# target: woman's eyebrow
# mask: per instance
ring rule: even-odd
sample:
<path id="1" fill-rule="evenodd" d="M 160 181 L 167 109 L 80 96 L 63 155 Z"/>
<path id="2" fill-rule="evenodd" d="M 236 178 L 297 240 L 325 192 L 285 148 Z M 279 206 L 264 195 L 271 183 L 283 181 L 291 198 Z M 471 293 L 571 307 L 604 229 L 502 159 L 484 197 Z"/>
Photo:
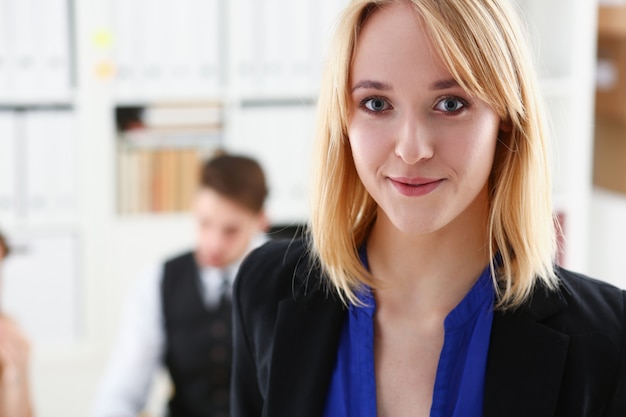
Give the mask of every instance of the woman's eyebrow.
<path id="1" fill-rule="evenodd" d="M 433 82 L 431 85 L 431 90 L 443 90 L 459 86 L 459 84 L 455 79 L 451 78 L 449 79 L 445 79 Z"/>
<path id="2" fill-rule="evenodd" d="M 375 89 L 385 91 L 387 91 L 392 89 L 390 85 L 382 82 L 370 80 L 362 80 L 357 83 L 352 87 L 351 91 L 353 92 L 358 89 L 362 88 L 367 89 Z"/>
<path id="3" fill-rule="evenodd" d="M 366 89 L 375 89 L 385 91 L 391 90 L 392 88 L 390 85 L 382 82 L 371 80 L 361 80 L 352 87 L 351 91 L 353 92 L 356 90 L 361 88 Z M 443 90 L 459 86 L 459 83 L 455 79 L 451 78 L 435 81 L 430 85 L 431 90 Z"/>

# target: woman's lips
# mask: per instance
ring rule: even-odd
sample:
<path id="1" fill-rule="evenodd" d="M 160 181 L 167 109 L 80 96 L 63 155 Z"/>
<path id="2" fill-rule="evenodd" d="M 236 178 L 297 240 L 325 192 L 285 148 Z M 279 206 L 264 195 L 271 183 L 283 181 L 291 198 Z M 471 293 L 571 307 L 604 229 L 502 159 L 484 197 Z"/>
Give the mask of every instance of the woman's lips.
<path id="1" fill-rule="evenodd" d="M 411 197 L 423 196 L 433 191 L 444 181 L 443 179 L 421 178 L 390 177 L 389 177 L 389 179 L 396 190 L 400 192 L 403 195 Z"/>

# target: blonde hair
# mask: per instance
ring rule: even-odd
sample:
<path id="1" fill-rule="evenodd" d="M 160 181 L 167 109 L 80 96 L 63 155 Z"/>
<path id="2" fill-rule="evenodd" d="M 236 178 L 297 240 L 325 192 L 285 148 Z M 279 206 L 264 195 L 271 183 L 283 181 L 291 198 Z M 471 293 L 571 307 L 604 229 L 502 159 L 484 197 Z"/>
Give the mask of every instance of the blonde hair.
<path id="1" fill-rule="evenodd" d="M 377 206 L 360 181 L 353 162 L 347 134 L 350 93 L 348 84 L 351 65 L 360 31 L 365 21 L 379 8 L 398 1 L 410 1 L 421 15 L 437 51 L 452 76 L 466 91 L 490 105 L 503 121 L 510 125 L 510 131 L 501 133 L 490 180 L 489 247 L 491 258 L 499 257 L 498 265 L 491 263 L 500 309 L 517 307 L 527 299 L 537 281 L 541 281 L 549 288 L 556 288 L 557 282 L 553 265 L 556 248 L 555 220 L 552 208 L 548 148 L 542 101 L 538 92 L 537 78 L 522 27 L 508 0 L 353 0 L 340 17 L 330 50 L 319 98 L 312 190 L 311 249 L 323 270 L 344 302 L 359 304 L 356 291 L 363 284 L 376 288 L 377 282 L 362 265 L 358 255 L 358 247 L 363 244 L 376 217 Z"/>

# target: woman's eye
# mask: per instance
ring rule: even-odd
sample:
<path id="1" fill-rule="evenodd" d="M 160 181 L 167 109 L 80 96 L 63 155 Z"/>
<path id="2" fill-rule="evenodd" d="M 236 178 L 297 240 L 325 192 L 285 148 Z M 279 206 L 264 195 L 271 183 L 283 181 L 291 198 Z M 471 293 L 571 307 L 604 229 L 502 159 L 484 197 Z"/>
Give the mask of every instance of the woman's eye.
<path id="1" fill-rule="evenodd" d="M 461 99 L 457 98 L 445 98 L 437 103 L 436 109 L 441 111 L 448 112 L 456 112 L 460 110 L 465 107 L 464 103 Z"/>
<path id="2" fill-rule="evenodd" d="M 380 98 L 368 98 L 362 102 L 362 105 L 368 110 L 374 112 L 380 112 L 386 110 L 390 108 L 389 104 L 384 99 Z"/>

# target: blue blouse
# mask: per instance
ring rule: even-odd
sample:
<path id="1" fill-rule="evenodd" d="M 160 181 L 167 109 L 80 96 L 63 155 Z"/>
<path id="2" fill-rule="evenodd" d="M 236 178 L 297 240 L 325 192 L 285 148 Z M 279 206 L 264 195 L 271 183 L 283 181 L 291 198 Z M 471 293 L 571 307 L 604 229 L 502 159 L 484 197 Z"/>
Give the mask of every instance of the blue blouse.
<path id="1" fill-rule="evenodd" d="M 460 303 L 449 313 L 444 322 L 444 344 L 440 355 L 435 382 L 430 417 L 482 417 L 484 383 L 487 357 L 493 316 L 494 290 L 489 266 L 487 267 L 472 288 Z M 377 413 L 375 372 L 374 367 L 374 324 L 373 319 L 376 307 L 371 289 L 367 288 L 358 295 L 365 307 L 350 306 L 340 337 L 337 358 L 330 385 L 323 417 L 376 417 Z"/>

